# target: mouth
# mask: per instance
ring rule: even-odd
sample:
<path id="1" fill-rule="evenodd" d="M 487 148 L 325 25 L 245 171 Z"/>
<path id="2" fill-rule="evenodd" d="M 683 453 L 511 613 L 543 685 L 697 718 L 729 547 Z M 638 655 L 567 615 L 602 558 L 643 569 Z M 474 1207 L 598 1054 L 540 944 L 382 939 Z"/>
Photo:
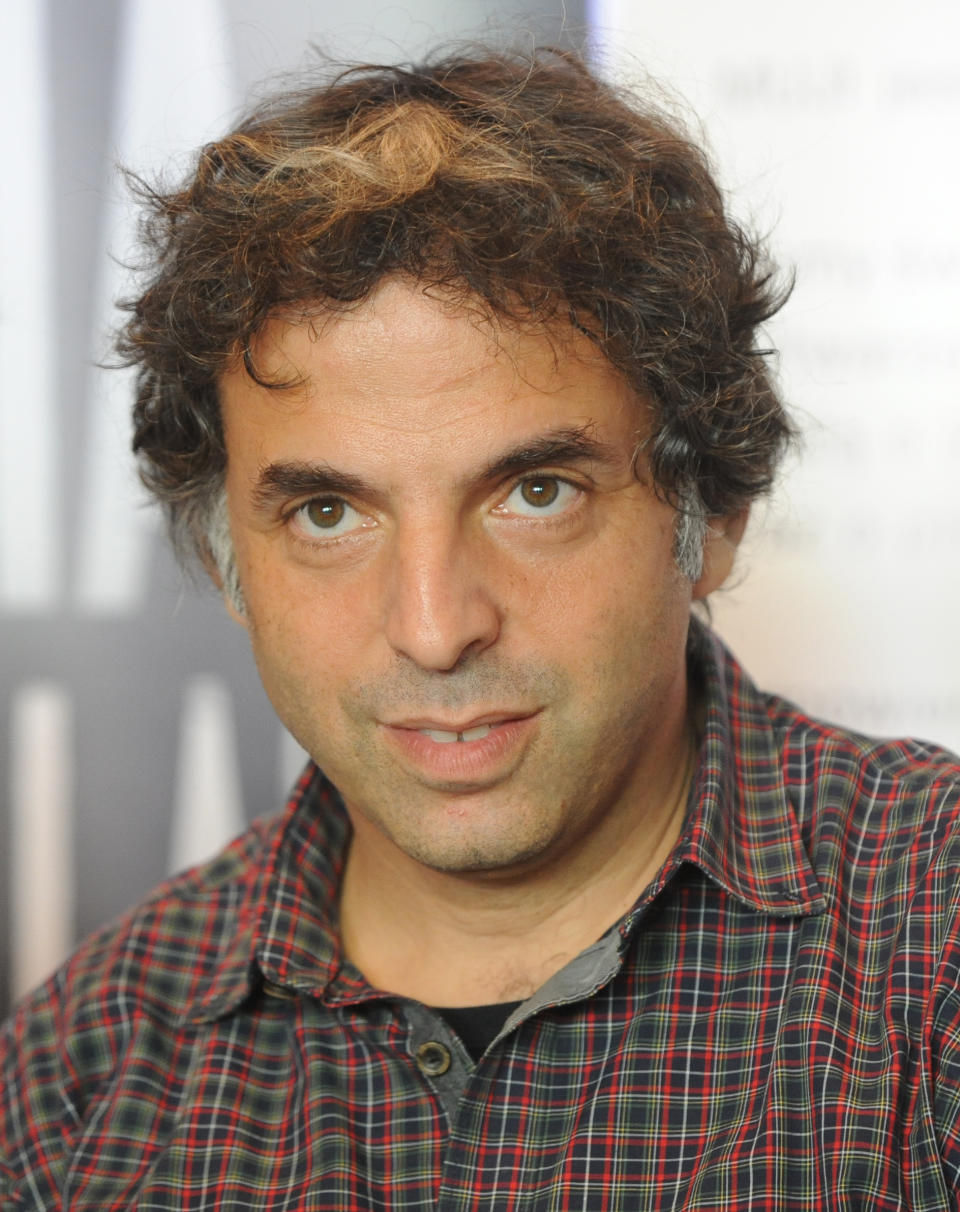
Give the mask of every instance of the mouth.
<path id="1" fill-rule="evenodd" d="M 486 724 L 457 731 L 451 731 L 435 728 L 420 728 L 416 730 L 436 742 L 441 744 L 470 742 L 482 739 L 487 736 L 496 725 Z"/>
<path id="2" fill-rule="evenodd" d="M 497 712 L 462 720 L 443 720 L 420 717 L 386 725 L 385 731 L 392 745 L 405 762 L 423 776 L 453 783 L 463 781 L 473 785 L 501 775 L 519 760 L 536 731 L 538 712 L 524 714 Z"/>
<path id="3" fill-rule="evenodd" d="M 438 743 L 470 742 L 484 738 L 494 729 L 531 717 L 536 711 L 514 711 L 502 710 L 476 714 L 460 720 L 438 718 L 425 715 L 387 722 L 387 727 L 418 732 Z"/>

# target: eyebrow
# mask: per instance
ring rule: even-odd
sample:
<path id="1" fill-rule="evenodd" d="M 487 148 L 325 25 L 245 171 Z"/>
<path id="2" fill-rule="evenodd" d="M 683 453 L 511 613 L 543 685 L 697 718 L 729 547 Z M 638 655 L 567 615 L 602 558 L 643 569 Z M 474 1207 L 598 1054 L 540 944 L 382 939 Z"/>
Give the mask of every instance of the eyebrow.
<path id="1" fill-rule="evenodd" d="M 537 469 L 552 464 L 579 464 L 591 462 L 612 466 L 618 461 L 616 449 L 592 436 L 592 425 L 553 430 L 509 449 L 493 458 L 478 472 L 467 477 L 466 484 L 471 489 L 513 474 Z M 386 495 L 364 478 L 320 462 L 294 460 L 269 464 L 261 469 L 252 492 L 252 500 L 255 510 L 267 512 L 280 501 L 294 497 L 327 495 L 353 497 L 382 505 Z"/>
<path id="2" fill-rule="evenodd" d="M 617 462 L 616 449 L 594 437 L 592 425 L 554 430 L 508 450 L 488 463 L 476 477 L 471 477 L 474 483 L 482 483 L 527 470 L 533 470 L 551 464 L 563 464 L 593 462 L 611 466 Z"/>
<path id="3" fill-rule="evenodd" d="M 254 508 L 262 512 L 268 511 L 280 501 L 294 497 L 313 495 L 350 496 L 376 500 L 383 496 L 360 476 L 339 470 L 322 463 L 296 460 L 270 464 L 261 469 L 251 495 Z"/>

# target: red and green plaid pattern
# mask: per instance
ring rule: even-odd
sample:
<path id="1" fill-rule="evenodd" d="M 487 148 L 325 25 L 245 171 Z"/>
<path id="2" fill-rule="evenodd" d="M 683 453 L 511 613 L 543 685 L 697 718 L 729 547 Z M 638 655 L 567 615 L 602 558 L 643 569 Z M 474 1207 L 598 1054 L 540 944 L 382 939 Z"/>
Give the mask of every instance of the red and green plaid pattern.
<path id="1" fill-rule="evenodd" d="M 93 937 L 8 1023 L 2 1038 L 1 1209 L 316 1209 L 438 1209 L 442 1212 L 579 1209 L 956 1209 L 960 1184 L 960 830 L 960 770 L 954 757 L 922 743 L 868 741 L 815 722 L 776 698 L 760 695 L 717 641 L 695 628 L 693 676 L 704 685 L 705 731 L 686 832 L 658 878 L 622 923 L 519 1010 L 477 1066 L 432 1012 L 372 990 L 339 956 L 334 910 L 348 827 L 335 793 L 315 770 L 307 771 L 283 820 L 255 826 L 212 863 L 170 882 L 124 920 Z M 429 1039 L 449 1047 L 451 1068 L 435 1078 L 417 1068 L 416 1049 Z"/>

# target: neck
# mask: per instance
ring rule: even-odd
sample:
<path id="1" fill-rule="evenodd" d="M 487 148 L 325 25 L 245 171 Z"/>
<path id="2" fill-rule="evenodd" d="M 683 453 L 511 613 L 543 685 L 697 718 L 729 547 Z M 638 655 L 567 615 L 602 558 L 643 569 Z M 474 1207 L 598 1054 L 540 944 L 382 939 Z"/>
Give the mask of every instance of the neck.
<path id="1" fill-rule="evenodd" d="M 597 826 L 574 840 L 564 854 L 525 868 L 474 872 L 436 871 L 410 858 L 360 814 L 351 812 L 354 830 L 341 896 L 341 930 L 344 953 L 375 987 L 432 1005 L 461 1006 L 525 999 L 625 914 L 657 873 L 680 835 L 693 772 L 694 742 L 690 728 L 683 726 L 642 803 L 606 815 Z"/>

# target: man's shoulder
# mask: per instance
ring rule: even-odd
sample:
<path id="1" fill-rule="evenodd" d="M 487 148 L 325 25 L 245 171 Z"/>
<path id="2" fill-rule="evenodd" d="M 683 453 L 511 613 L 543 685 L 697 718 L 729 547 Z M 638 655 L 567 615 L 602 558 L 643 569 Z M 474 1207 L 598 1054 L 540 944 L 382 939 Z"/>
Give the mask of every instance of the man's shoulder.
<path id="1" fill-rule="evenodd" d="M 960 757 L 940 745 L 908 737 L 876 737 L 818 718 L 782 696 L 760 690 L 716 634 L 698 625 L 692 632 L 693 669 L 704 685 L 708 750 L 716 775 L 737 796 L 738 814 L 752 848 L 769 846 L 772 822 L 793 819 L 797 839 L 827 900 L 851 904 L 868 886 L 873 894 L 902 898 L 932 875 L 941 908 L 948 912 L 954 884 L 960 904 Z"/>
<path id="2" fill-rule="evenodd" d="M 910 737 L 873 737 L 811 716 L 780 696 L 767 694 L 762 697 L 779 747 L 784 785 L 809 846 L 822 857 L 843 854 L 846 865 L 881 867 L 919 861 L 939 866 L 960 859 L 960 757 L 941 745 Z"/>
<path id="3" fill-rule="evenodd" d="M 941 745 L 909 737 L 877 737 L 816 717 L 783 696 L 760 689 L 718 636 L 697 620 L 691 635 L 692 668 L 704 683 L 708 723 L 718 739 L 714 752 L 732 759 L 739 782 L 743 787 L 781 775 L 796 807 L 826 807 L 837 801 L 864 810 L 879 799 L 898 806 L 902 813 L 927 812 L 933 803 L 960 812 L 960 756 Z"/>
<path id="4" fill-rule="evenodd" d="M 960 756 L 942 745 L 913 737 L 882 737 L 874 736 L 821 719 L 802 710 L 789 700 L 776 694 L 764 693 L 762 697 L 771 724 L 780 746 L 784 768 L 798 782 L 815 772 L 821 777 L 832 777 L 842 780 L 855 779 L 859 792 L 869 792 L 879 788 L 893 792 L 902 799 L 924 796 L 932 788 L 960 792 Z"/>
<path id="5" fill-rule="evenodd" d="M 162 883 L 141 903 L 88 937 L 48 980 L 20 1003 L 0 1031 L 0 1139 L 0 1190 L 20 1174 L 42 1175 L 41 1185 L 58 1172 L 91 1107 L 119 1069 L 133 1064 L 141 1075 L 156 1071 L 159 1090 L 164 1080 L 157 1070 L 196 1029 L 196 1020 L 212 1007 L 214 997 L 244 997 L 263 882 L 269 878 L 271 851 L 281 832 L 279 819 L 256 822 L 215 857 Z"/>
<path id="6" fill-rule="evenodd" d="M 140 903 L 89 935 L 51 977 L 21 1004 L 13 1021 L 37 1021 L 55 1014 L 62 1031 L 73 1032 L 94 1026 L 106 1031 L 136 1014 L 172 1021 L 186 1016 L 216 972 L 240 948 L 250 949 L 262 885 L 283 817 L 259 820 L 209 860 L 163 881 Z"/>

